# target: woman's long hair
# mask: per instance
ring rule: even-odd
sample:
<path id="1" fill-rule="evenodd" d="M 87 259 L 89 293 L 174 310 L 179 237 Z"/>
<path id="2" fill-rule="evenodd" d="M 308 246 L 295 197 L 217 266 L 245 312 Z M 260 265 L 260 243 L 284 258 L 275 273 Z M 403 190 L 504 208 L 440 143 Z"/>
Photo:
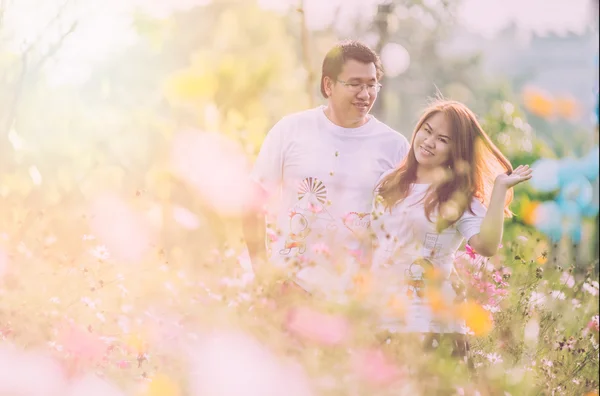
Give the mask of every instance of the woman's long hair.
<path id="1" fill-rule="evenodd" d="M 432 213 L 438 208 L 440 214 L 438 228 L 446 228 L 458 220 L 467 209 L 472 212 L 471 202 L 474 197 L 488 207 L 495 179 L 500 173 L 512 172 L 512 165 L 493 143 L 481 127 L 474 113 L 460 102 L 438 99 L 433 102 L 424 112 L 414 130 L 408 155 L 400 166 L 384 178 L 377 187 L 378 193 L 386 209 L 391 209 L 396 204 L 407 197 L 412 184 L 416 182 L 417 162 L 414 151 L 414 139 L 421 126 L 435 114 L 443 113 L 452 130 L 451 153 L 448 163 L 440 168 L 440 176 L 436 182 L 431 185 L 424 199 L 425 215 L 430 222 Z M 504 212 L 506 217 L 513 216 L 508 207 L 514 195 L 511 188 L 506 199 Z"/>

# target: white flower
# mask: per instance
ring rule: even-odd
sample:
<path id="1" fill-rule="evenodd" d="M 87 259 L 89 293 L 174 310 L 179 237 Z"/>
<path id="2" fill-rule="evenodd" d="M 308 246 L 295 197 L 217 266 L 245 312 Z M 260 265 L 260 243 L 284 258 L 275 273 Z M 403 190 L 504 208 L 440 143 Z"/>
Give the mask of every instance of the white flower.
<path id="1" fill-rule="evenodd" d="M 176 222 L 183 228 L 189 230 L 194 230 L 200 227 L 200 221 L 196 215 L 188 209 L 180 206 L 175 206 L 173 209 L 173 217 Z"/>
<path id="2" fill-rule="evenodd" d="M 543 293 L 539 293 L 535 291 L 531 293 L 530 301 L 530 305 L 534 307 L 543 305 L 546 299 L 546 297 Z"/>
<path id="3" fill-rule="evenodd" d="M 61 351 L 63 350 L 63 346 L 53 341 L 51 341 L 46 344 L 52 349 L 60 352 Z"/>
<path id="4" fill-rule="evenodd" d="M 560 279 L 561 284 L 565 285 L 570 288 L 571 288 L 575 285 L 575 281 L 572 275 L 567 272 L 563 272 Z"/>
<path id="5" fill-rule="evenodd" d="M 580 308 L 581 306 L 581 302 L 579 300 L 574 298 L 575 299 L 571 299 L 573 300 L 571 301 L 575 309 L 576 308 Z"/>
<path id="6" fill-rule="evenodd" d="M 493 364 L 495 364 L 503 362 L 503 360 L 501 356 L 499 354 L 495 353 L 490 353 L 486 356 L 488 360 L 489 361 Z"/>
<path id="7" fill-rule="evenodd" d="M 96 307 L 96 305 L 90 298 L 86 297 L 82 297 L 81 300 L 81 302 L 85 304 L 87 306 L 93 309 L 97 308 Z"/>
<path id="8" fill-rule="evenodd" d="M 565 300 L 566 296 L 565 295 L 562 291 L 555 290 L 551 292 L 551 296 L 555 299 L 561 300 Z"/>
<path id="9" fill-rule="evenodd" d="M 500 312 L 500 310 L 497 306 L 489 305 L 485 304 L 487 305 L 483 305 L 483 308 L 491 313 L 495 313 Z"/>
<path id="10" fill-rule="evenodd" d="M 82 239 L 85 241 L 91 240 L 95 240 L 95 236 L 86 234 L 84 234 Z"/>
<path id="11" fill-rule="evenodd" d="M 594 296 L 597 296 L 598 294 L 598 288 L 593 285 L 594 282 L 592 282 L 592 284 L 585 282 L 582 287 L 583 287 L 583 289 L 589 293 Z M 596 281 L 596 285 L 598 284 Z"/>
<path id="12" fill-rule="evenodd" d="M 553 366 L 553 362 L 550 360 L 546 359 L 542 359 L 542 363 L 546 366 L 548 367 L 552 367 Z"/>
<path id="13" fill-rule="evenodd" d="M 105 246 L 101 245 L 99 245 L 92 249 L 91 249 L 90 253 L 95 257 L 101 260 L 106 260 L 110 258 L 110 254 Z"/>

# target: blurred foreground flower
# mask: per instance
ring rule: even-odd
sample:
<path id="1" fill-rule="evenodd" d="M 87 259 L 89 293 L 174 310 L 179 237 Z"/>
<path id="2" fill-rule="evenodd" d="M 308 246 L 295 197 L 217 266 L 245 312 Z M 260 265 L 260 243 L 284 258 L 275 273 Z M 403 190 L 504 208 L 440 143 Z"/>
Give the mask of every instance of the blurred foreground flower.
<path id="1" fill-rule="evenodd" d="M 323 345 L 336 345 L 342 343 L 348 339 L 350 332 L 350 327 L 348 322 L 343 316 L 325 314 L 306 307 L 298 307 L 289 311 L 287 320 L 286 327 L 290 332 L 304 339 Z"/>
<path id="2" fill-rule="evenodd" d="M 209 395 L 214 396 L 282 396 L 308 396 L 313 394 L 309 387 L 307 378 L 300 368 L 283 361 L 254 339 L 241 333 L 231 332 L 222 332 L 203 337 L 197 345 L 190 350 L 190 359 L 191 369 L 190 376 L 191 394 L 195 396 Z"/>
<path id="3" fill-rule="evenodd" d="M 73 325 L 66 325 L 60 332 L 58 338 L 59 344 L 63 346 L 63 350 L 68 356 L 72 364 L 77 365 L 80 363 L 88 364 L 92 364 L 101 360 L 107 349 L 105 343 L 96 335 L 81 329 Z"/>
<path id="4" fill-rule="evenodd" d="M 47 356 L 31 352 L 24 352 L 13 346 L 7 343 L 0 344 L 0 395 L 46 396 L 64 396 L 65 378 L 59 364 L 51 359 Z"/>
<path id="5" fill-rule="evenodd" d="M 64 396 L 125 396 L 125 393 L 120 390 L 114 385 L 92 374 L 89 374 L 85 376 L 77 379 L 69 386 L 68 390 Z"/>
<path id="6" fill-rule="evenodd" d="M 140 213 L 133 211 L 121 198 L 116 195 L 107 193 L 96 198 L 92 204 L 91 209 L 92 215 L 90 224 L 93 234 L 97 236 L 105 246 L 105 248 L 110 255 L 118 259 L 129 261 L 139 261 L 147 252 L 151 245 L 152 238 L 151 229 L 149 225 Z"/>
<path id="7" fill-rule="evenodd" d="M 171 154 L 171 159 L 175 174 L 181 178 L 192 187 L 205 200 L 220 213 L 227 215 L 238 214 L 249 197 L 248 171 L 249 165 L 244 150 L 237 142 L 217 133 L 206 133 L 193 131 L 179 133 L 174 139 Z"/>
<path id="8" fill-rule="evenodd" d="M 9 261 L 8 255 L 1 249 L 0 250 L 0 280 L 4 274 L 8 271 Z"/>
<path id="9" fill-rule="evenodd" d="M 353 355 L 352 362 L 353 370 L 357 376 L 371 385 L 382 386 L 389 385 L 402 377 L 402 372 L 399 367 L 392 363 L 384 354 L 380 349 L 371 349 L 357 352 Z"/>
<path id="10" fill-rule="evenodd" d="M 159 374 L 152 378 L 145 392 L 142 393 L 142 396 L 178 396 L 182 394 L 177 383 L 168 376 Z"/>
<path id="11" fill-rule="evenodd" d="M 468 301 L 459 305 L 457 311 L 458 317 L 459 317 L 465 320 L 466 324 L 476 336 L 484 336 L 490 333 L 493 328 L 493 320 L 491 314 L 480 305 L 472 301 Z"/>

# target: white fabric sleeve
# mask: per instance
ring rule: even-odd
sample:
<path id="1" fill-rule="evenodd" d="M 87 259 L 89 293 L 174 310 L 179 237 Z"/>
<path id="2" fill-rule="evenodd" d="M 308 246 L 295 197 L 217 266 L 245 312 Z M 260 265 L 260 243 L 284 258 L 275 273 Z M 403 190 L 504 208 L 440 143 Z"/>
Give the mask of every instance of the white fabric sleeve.
<path id="1" fill-rule="evenodd" d="M 395 159 L 394 169 L 395 169 L 403 162 L 405 158 L 408 154 L 410 148 L 410 144 L 404 135 L 403 135 L 398 132 L 397 132 L 400 138 L 399 141 L 399 147 L 397 151 L 397 156 Z"/>
<path id="2" fill-rule="evenodd" d="M 468 243 L 470 238 L 480 232 L 481 224 L 485 215 L 487 211 L 485 207 L 481 202 L 476 199 L 472 199 L 471 208 L 473 210 L 473 214 L 468 208 L 463 214 L 461 218 L 457 221 L 456 226 L 461 235 L 465 238 Z"/>
<path id="3" fill-rule="evenodd" d="M 277 191 L 281 186 L 283 173 L 284 157 L 284 137 L 286 128 L 284 118 L 275 124 L 268 133 L 262 145 L 250 175 L 250 179 L 262 186 L 269 195 Z"/>
<path id="4" fill-rule="evenodd" d="M 396 170 L 398 168 L 393 168 L 391 169 L 386 170 L 388 171 L 383 172 L 375 184 L 375 194 L 378 194 L 379 190 L 379 185 L 386 176 L 387 176 Z"/>

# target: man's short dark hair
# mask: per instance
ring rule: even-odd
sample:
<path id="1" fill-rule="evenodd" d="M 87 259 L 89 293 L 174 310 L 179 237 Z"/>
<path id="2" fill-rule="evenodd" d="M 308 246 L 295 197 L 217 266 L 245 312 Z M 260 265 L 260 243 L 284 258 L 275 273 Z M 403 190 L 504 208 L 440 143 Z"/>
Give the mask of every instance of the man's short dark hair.
<path id="1" fill-rule="evenodd" d="M 341 72 L 344 64 L 351 59 L 365 64 L 374 63 L 377 71 L 377 79 L 379 80 L 383 75 L 383 68 L 379 56 L 370 48 L 366 45 L 358 41 L 352 40 L 348 40 L 339 43 L 330 50 L 325 56 L 322 67 L 321 86 L 321 92 L 324 98 L 328 98 L 325 88 L 325 84 L 324 80 L 326 76 L 335 81 Z"/>

